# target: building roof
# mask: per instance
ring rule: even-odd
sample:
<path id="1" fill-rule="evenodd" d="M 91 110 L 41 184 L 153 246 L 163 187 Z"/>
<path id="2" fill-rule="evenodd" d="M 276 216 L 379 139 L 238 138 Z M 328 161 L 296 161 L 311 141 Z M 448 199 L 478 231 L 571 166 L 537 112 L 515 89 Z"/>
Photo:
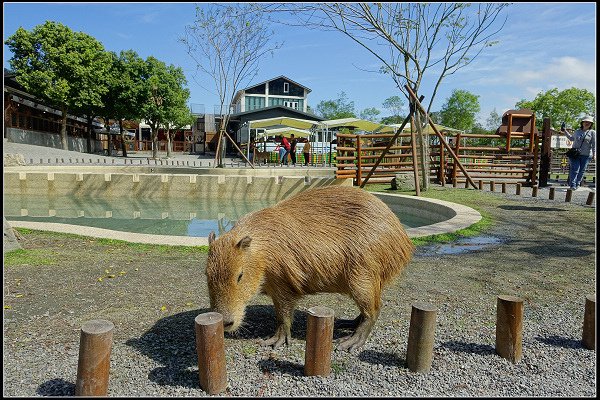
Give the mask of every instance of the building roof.
<path id="1" fill-rule="evenodd" d="M 307 90 L 307 92 L 313 91 L 309 88 L 287 77 L 283 75 L 280 75 L 280 76 L 261 82 L 243 89 L 244 90 L 250 89 L 264 84 L 271 81 L 278 79 L 283 78 Z"/>
<path id="2" fill-rule="evenodd" d="M 283 78 L 303 88 L 309 93 L 313 90 L 283 75 L 280 75 L 280 76 L 261 82 L 248 87 L 237 91 L 233 99 L 233 103 L 235 103 L 242 94 L 247 90 L 267 83 L 268 82 L 278 79 Z"/>
<path id="3" fill-rule="evenodd" d="M 283 106 L 279 105 L 275 105 L 249 111 L 242 112 L 236 113 L 231 114 L 231 117 L 242 117 L 242 116 L 246 117 L 250 116 L 254 114 L 262 113 L 269 110 L 280 109 L 286 114 L 299 114 L 303 118 L 318 121 L 323 121 L 323 118 L 322 118 L 310 113 L 306 113 L 302 111 L 288 107 Z"/>

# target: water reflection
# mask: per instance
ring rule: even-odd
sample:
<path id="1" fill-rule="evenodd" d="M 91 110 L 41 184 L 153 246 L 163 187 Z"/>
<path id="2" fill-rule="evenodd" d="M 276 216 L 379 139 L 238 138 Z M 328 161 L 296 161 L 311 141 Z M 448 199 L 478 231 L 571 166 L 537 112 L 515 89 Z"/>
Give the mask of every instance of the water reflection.
<path id="1" fill-rule="evenodd" d="M 274 204 L 273 200 L 238 200 L 202 199 L 171 199 L 149 198 L 135 199 L 123 197 L 108 198 L 92 197 L 6 195 L 4 197 L 4 216 L 10 220 L 61 223 L 94 227 L 129 232 L 178 236 L 206 237 L 212 230 L 219 234 L 229 230 L 241 216 Z"/>
<path id="2" fill-rule="evenodd" d="M 14 194 L 4 194 L 4 215 L 10 221 L 27 221 L 57 223 L 86 226 L 128 232 L 175 236 L 206 237 L 212 230 L 219 235 L 231 229 L 237 220 L 248 213 L 274 205 L 276 200 L 246 200 L 190 198 L 141 198 L 119 197 L 63 196 L 38 196 Z M 418 210 L 394 206 L 393 210 L 399 217 L 405 227 L 416 227 L 433 223 L 430 216 Z M 333 221 L 323 220 L 323 224 L 329 224 Z"/>

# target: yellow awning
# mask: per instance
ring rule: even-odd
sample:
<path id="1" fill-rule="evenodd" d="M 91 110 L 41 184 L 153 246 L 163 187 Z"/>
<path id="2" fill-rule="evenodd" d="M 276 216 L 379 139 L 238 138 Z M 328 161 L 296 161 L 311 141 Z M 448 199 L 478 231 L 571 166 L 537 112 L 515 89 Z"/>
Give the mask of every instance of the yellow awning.
<path id="1" fill-rule="evenodd" d="M 394 133 L 397 128 L 395 128 L 391 125 L 386 125 L 366 120 L 355 118 L 342 118 L 344 119 L 339 119 L 323 121 L 321 123 L 321 129 L 339 127 L 347 127 L 374 133 Z"/>

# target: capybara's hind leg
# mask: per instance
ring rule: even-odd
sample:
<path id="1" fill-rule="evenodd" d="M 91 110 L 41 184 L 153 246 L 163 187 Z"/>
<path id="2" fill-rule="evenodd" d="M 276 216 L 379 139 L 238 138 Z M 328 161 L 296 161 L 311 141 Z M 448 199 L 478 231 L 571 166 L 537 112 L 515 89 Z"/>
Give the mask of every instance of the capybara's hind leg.
<path id="1" fill-rule="evenodd" d="M 270 346 L 276 348 L 284 344 L 291 344 L 291 327 L 293 319 L 293 314 L 297 301 L 297 297 L 290 295 L 281 300 L 273 298 L 273 300 L 276 316 L 277 324 L 275 333 L 271 338 L 259 341 L 261 345 Z"/>
<path id="2" fill-rule="evenodd" d="M 344 329 L 356 329 L 364 319 L 364 317 L 361 313 L 360 315 L 353 319 L 341 319 L 336 321 L 335 324 L 335 328 Z"/>
<path id="3" fill-rule="evenodd" d="M 355 285 L 351 294 L 362 314 L 354 320 L 359 322 L 357 327 L 353 334 L 343 338 L 339 342 L 337 347 L 342 350 L 347 350 L 351 351 L 362 347 L 366 341 L 378 317 L 381 306 L 381 289 L 378 281 L 373 281 L 371 289 Z"/>

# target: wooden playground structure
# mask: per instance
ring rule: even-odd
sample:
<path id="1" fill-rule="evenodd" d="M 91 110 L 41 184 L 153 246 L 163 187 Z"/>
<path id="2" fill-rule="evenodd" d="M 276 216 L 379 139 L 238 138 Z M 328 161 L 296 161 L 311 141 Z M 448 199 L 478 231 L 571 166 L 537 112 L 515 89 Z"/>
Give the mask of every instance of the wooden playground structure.
<path id="1" fill-rule="evenodd" d="M 475 181 L 495 181 L 507 184 L 520 184 L 526 186 L 546 186 L 551 169 L 552 153 L 550 146 L 552 132 L 549 118 L 544 119 L 542 133 L 536 127 L 535 113 L 531 110 L 509 110 L 502 116 L 502 124 L 494 134 L 440 133 L 429 116 L 427 121 L 434 133 L 429 138 L 429 172 L 431 181 L 443 185 L 450 184 L 476 187 Z M 410 133 L 402 133 L 404 127 L 417 109 L 426 114 L 420 102 L 409 87 L 405 86 L 415 105 L 396 134 L 338 134 L 337 161 L 337 178 L 354 178 L 354 184 L 361 187 L 368 183 L 389 183 L 399 174 L 405 173 L 415 181 L 415 191 L 420 195 L 419 175 L 421 158 L 412 124 Z"/>

